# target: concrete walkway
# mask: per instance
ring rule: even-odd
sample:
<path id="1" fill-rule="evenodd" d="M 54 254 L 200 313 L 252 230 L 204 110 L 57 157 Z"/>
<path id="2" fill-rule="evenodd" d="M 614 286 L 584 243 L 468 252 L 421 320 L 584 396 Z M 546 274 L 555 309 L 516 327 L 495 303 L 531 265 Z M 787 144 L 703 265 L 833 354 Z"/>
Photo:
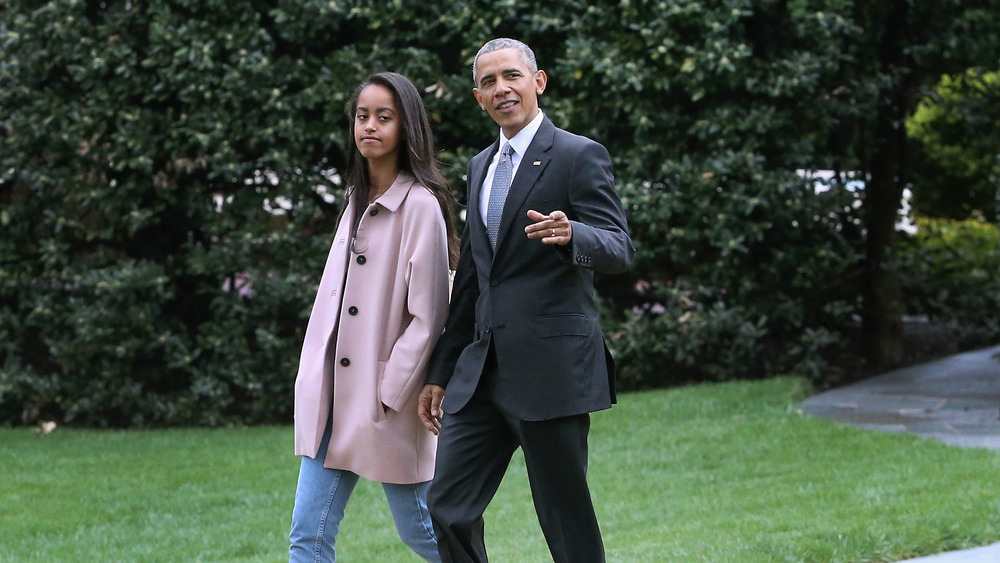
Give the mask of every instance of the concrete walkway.
<path id="1" fill-rule="evenodd" d="M 1000 453 L 1000 360 L 992 357 L 1000 353 L 1000 345 L 989 348 L 961 354 L 928 363 L 901 369 L 811 397 L 801 404 L 803 411 L 812 415 L 870 429 L 900 433 L 908 432 L 958 446 L 991 449 Z M 909 563 L 959 563 L 1000 562 L 1000 542 L 989 546 L 909 560 Z"/>
<path id="2" fill-rule="evenodd" d="M 988 546 L 960 551 L 951 552 L 914 559 L 907 560 L 900 563 L 997 563 L 1000 559 L 1000 543 L 996 543 Z"/>

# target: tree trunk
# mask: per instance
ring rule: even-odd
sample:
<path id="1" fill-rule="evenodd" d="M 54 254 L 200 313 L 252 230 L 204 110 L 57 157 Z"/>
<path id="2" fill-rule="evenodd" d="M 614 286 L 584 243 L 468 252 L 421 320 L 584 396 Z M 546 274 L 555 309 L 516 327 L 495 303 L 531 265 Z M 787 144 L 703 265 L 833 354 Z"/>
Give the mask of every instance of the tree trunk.
<path id="1" fill-rule="evenodd" d="M 871 159 L 866 167 L 869 173 L 865 194 L 866 259 L 862 292 L 862 353 L 869 365 L 881 369 L 897 365 L 903 357 L 902 295 L 898 278 L 892 269 L 891 260 L 896 237 L 895 230 L 903 189 L 902 157 L 905 153 L 906 134 L 904 121 L 909 107 L 907 101 L 910 95 L 905 63 L 903 28 L 897 23 L 906 21 L 907 0 L 895 0 L 888 11 L 881 48 L 882 71 L 890 78 L 889 86 L 880 92 Z"/>

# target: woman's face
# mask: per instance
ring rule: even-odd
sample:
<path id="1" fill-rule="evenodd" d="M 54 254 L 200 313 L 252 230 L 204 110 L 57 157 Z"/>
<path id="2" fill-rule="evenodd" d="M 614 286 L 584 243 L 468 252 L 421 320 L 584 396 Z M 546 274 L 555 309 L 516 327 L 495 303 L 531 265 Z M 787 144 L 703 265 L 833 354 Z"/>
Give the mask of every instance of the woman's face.
<path id="1" fill-rule="evenodd" d="M 354 117 L 354 138 L 360 152 L 372 165 L 381 162 L 394 164 L 398 163 L 398 147 L 401 134 L 400 121 L 392 91 L 383 85 L 373 84 L 365 87 L 360 93 Z"/>

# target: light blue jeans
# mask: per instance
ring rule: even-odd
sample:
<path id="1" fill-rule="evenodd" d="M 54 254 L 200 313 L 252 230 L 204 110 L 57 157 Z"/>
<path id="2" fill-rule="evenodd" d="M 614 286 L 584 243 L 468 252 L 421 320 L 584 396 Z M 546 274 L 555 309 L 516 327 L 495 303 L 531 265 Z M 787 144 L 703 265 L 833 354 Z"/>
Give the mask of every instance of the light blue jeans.
<path id="1" fill-rule="evenodd" d="M 323 467 L 330 434 L 328 426 L 316 459 L 302 456 L 291 525 L 289 556 L 290 563 L 311 563 L 332 562 L 336 560 L 335 541 L 347 502 L 359 478 L 357 474 L 344 470 L 330 469 Z M 429 482 L 405 485 L 382 483 L 399 536 L 410 549 L 427 561 L 440 562 L 436 538 L 426 502 Z"/>

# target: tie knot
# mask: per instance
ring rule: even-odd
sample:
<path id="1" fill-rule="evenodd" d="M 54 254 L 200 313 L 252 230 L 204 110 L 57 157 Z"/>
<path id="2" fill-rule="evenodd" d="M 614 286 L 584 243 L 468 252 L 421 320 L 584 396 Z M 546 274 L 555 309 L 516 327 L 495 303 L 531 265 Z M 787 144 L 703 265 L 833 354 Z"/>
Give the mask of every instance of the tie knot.
<path id="1" fill-rule="evenodd" d="M 511 156 L 511 154 L 513 151 L 511 145 L 507 142 L 506 141 L 501 151 L 501 156 L 507 157 Z"/>

